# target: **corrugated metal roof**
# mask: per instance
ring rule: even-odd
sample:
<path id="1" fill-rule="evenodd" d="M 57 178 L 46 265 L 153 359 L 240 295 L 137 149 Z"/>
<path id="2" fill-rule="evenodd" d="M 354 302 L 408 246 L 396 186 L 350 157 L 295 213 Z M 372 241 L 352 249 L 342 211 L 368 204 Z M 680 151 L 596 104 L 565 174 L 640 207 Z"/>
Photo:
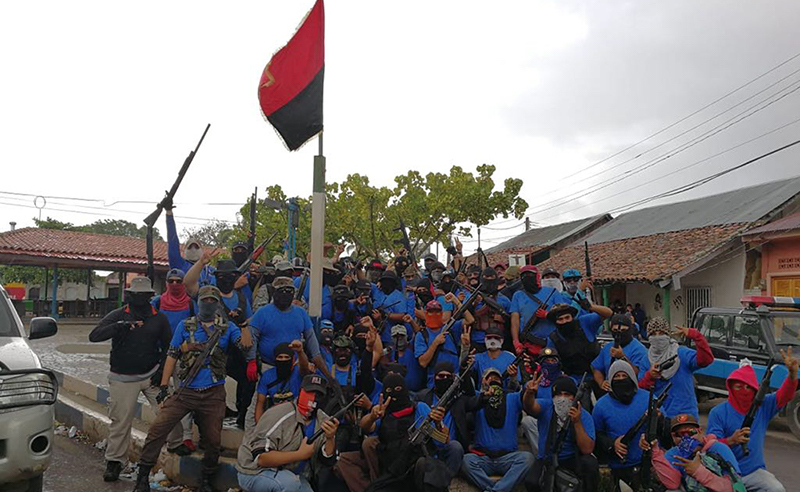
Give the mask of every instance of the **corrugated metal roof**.
<path id="1" fill-rule="evenodd" d="M 586 229 L 599 222 L 612 220 L 609 214 L 605 214 L 597 216 L 559 224 L 551 226 L 532 229 L 493 247 L 485 250 L 486 254 L 491 253 L 525 248 L 550 246 L 572 235 L 577 234 Z"/>
<path id="2" fill-rule="evenodd" d="M 800 213 L 796 213 L 760 227 L 747 231 L 742 235 L 746 236 L 787 231 L 800 229 Z"/>
<path id="3" fill-rule="evenodd" d="M 587 241 L 592 244 L 684 230 L 720 225 L 750 223 L 759 220 L 789 200 L 800 192 L 800 176 L 787 180 L 777 181 L 692 200 L 648 208 L 627 213 L 621 215 L 588 236 Z"/>

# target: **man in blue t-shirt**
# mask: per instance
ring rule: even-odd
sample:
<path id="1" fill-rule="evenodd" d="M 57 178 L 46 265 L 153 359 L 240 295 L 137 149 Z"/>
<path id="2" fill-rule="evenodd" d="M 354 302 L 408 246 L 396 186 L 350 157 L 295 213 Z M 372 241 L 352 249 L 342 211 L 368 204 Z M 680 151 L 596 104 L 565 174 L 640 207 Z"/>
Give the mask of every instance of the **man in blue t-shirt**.
<path id="1" fill-rule="evenodd" d="M 242 334 L 236 325 L 223 319 L 218 313 L 221 295 L 215 286 L 203 286 L 198 293 L 198 317 L 181 321 L 174 334 L 168 350 L 161 381 L 160 392 L 156 399 L 162 407 L 155 421 L 151 424 L 140 457 L 136 491 L 149 490 L 149 472 L 155 464 L 161 449 L 169 433 L 186 414 L 193 412 L 200 431 L 201 441 L 204 445 L 204 452 L 201 488 L 211 488 L 210 483 L 216 472 L 220 450 L 222 421 L 225 414 L 225 355 L 235 349 L 246 350 L 242 344 Z M 194 365 L 197 358 L 205 349 L 206 343 L 219 332 L 217 345 L 200 364 L 200 369 L 191 381 L 186 381 L 186 376 Z M 184 386 L 176 394 L 168 398 L 168 383 L 177 364 Z"/>
<path id="2" fill-rule="evenodd" d="M 466 312 L 463 320 L 455 320 L 449 330 L 445 331 L 443 327 L 443 315 L 441 306 L 438 301 L 430 301 L 425 308 L 425 328 L 421 329 L 415 336 L 414 343 L 414 354 L 421 366 L 426 369 L 428 375 L 427 382 L 428 387 L 433 386 L 433 368 L 439 361 L 450 361 L 455 367 L 459 367 L 459 348 L 458 341 L 461 335 L 463 321 L 469 324 L 474 320 L 470 313 Z"/>
<path id="3" fill-rule="evenodd" d="M 554 323 L 547 319 L 547 312 L 554 304 L 568 302 L 554 289 L 542 286 L 538 268 L 532 265 L 526 265 L 520 269 L 521 289 L 515 292 L 511 300 L 511 331 L 515 352 L 519 354 L 524 350 L 535 357 L 547 343 L 547 339 L 555 328 Z"/>
<path id="4" fill-rule="evenodd" d="M 656 477 L 668 490 L 690 490 L 731 491 L 739 481 L 740 469 L 737 459 L 729 447 L 716 439 L 715 435 L 704 435 L 696 418 L 689 414 L 680 414 L 670 421 L 670 431 L 674 446 L 665 452 L 660 447 L 657 439 L 648 444 L 643 433 L 640 439 L 640 447 L 644 450 L 651 450 L 651 464 Z"/>
<path id="5" fill-rule="evenodd" d="M 715 360 L 710 347 L 704 336 L 698 330 L 691 328 L 678 328 L 684 337 L 694 342 L 696 350 L 681 345 L 672 337 L 674 333 L 668 321 L 661 317 L 655 317 L 649 322 L 647 327 L 650 344 L 648 355 L 651 367 L 640 379 L 639 386 L 644 389 L 655 389 L 656 395 L 660 395 L 666 385 L 671 382 L 672 387 L 661 409 L 667 419 L 686 412 L 698 418 L 698 410 L 693 373 L 699 369 L 710 365 Z"/>
<path id="6" fill-rule="evenodd" d="M 642 452 L 638 433 L 627 443 L 622 442 L 623 437 L 647 411 L 649 403 L 649 393 L 638 388 L 636 375 L 631 365 L 624 360 L 616 360 L 609 369 L 610 392 L 598 400 L 593 409 L 593 416 L 597 440 L 596 450 L 601 458 L 607 458 L 615 484 L 620 479 L 631 485 L 634 479 L 634 468 L 641 463 Z M 641 428 L 639 434 L 645 431 Z"/>
<path id="7" fill-rule="evenodd" d="M 474 368 L 477 374 L 484 374 L 487 369 L 494 368 L 498 370 L 508 379 L 504 381 L 504 386 L 508 389 L 514 390 L 518 389 L 520 377 L 517 365 L 512 364 L 517 358 L 511 353 L 502 349 L 504 338 L 504 330 L 498 326 L 491 326 L 485 333 L 485 339 L 486 351 L 482 353 L 478 353 L 474 355 L 474 359 L 475 363 Z M 469 336 L 470 332 L 475 330 L 470 328 L 465 328 L 462 337 L 462 350 L 468 349 L 469 346 L 465 344 Z"/>
<path id="8" fill-rule="evenodd" d="M 308 361 L 300 341 L 295 339 L 291 344 L 283 342 L 275 347 L 274 353 L 275 365 L 263 373 L 259 381 L 257 389 L 257 401 L 254 418 L 256 424 L 267 409 L 279 404 L 292 401 L 298 397 L 303 376 L 310 373 Z M 295 353 L 298 357 L 295 362 Z"/>
<path id="9" fill-rule="evenodd" d="M 333 312 L 333 308 L 332 287 L 338 283 L 338 276 L 339 272 L 329 258 L 323 258 L 322 264 L 323 268 L 323 283 L 321 293 L 322 298 L 321 303 L 321 319 L 325 319 L 332 320 Z M 293 283 L 295 289 L 299 289 L 305 277 L 305 286 L 298 303 L 307 307 L 310 300 L 310 273 L 307 272 L 294 278 Z"/>
<path id="10" fill-rule="evenodd" d="M 496 368 L 488 368 L 481 378 L 481 391 L 466 403 L 466 410 L 475 412 L 475 428 L 474 443 L 470 451 L 464 456 L 462 469 L 467 478 L 482 491 L 511 492 L 515 486 L 522 482 L 534 464 L 534 456 L 526 451 L 519 451 L 517 437 L 517 424 L 521 418 L 523 391 L 508 393 L 502 388 L 502 375 Z M 493 475 L 502 475 L 501 479 L 496 482 L 489 478 Z"/>
<path id="11" fill-rule="evenodd" d="M 398 363 L 403 365 L 406 369 L 405 379 L 410 391 L 415 392 L 422 390 L 426 387 L 427 379 L 426 371 L 420 366 L 414 354 L 413 348 L 409 342 L 408 334 L 404 325 L 394 325 L 391 330 L 392 342 L 385 350 L 377 369 L 380 376 L 384 376 L 387 366 L 391 363 Z"/>
<path id="12" fill-rule="evenodd" d="M 644 376 L 646 371 L 650 369 L 647 348 L 640 342 L 634 338 L 633 323 L 629 316 L 622 314 L 616 314 L 611 317 L 610 328 L 614 342 L 606 344 L 591 364 L 595 382 L 605 392 L 610 391 L 610 383 L 604 378 L 614 360 L 625 360 L 631 364 L 640 381 Z"/>
<path id="13" fill-rule="evenodd" d="M 601 351 L 597 339 L 597 333 L 602 326 L 603 320 L 612 316 L 612 310 L 606 307 L 590 303 L 587 307 L 588 314 L 580 315 L 578 310 L 569 304 L 560 303 L 553 306 L 548 313 L 548 319 L 554 322 L 556 329 L 548 338 L 548 347 L 556 348 L 561 358 L 564 373 L 579 382 L 585 374 L 592 374 L 592 363 Z M 584 400 L 584 404 L 588 408 L 590 404 L 588 400 Z"/>
<path id="14" fill-rule="evenodd" d="M 171 269 L 177 268 L 187 273 L 194 264 L 201 260 L 204 254 L 204 249 L 202 243 L 195 239 L 188 239 L 184 246 L 183 254 L 181 254 L 180 243 L 170 201 L 165 207 L 165 214 L 167 231 L 168 253 L 168 261 Z M 214 285 L 214 267 L 208 264 L 203 264 L 199 277 L 199 282 L 200 286 L 209 285 Z"/>
<path id="15" fill-rule="evenodd" d="M 397 324 L 401 324 L 405 326 L 404 319 L 407 315 L 407 301 L 404 294 L 397 289 L 400 284 L 396 273 L 390 270 L 382 271 L 377 287 L 373 291 L 373 299 L 374 299 L 372 316 L 377 324 L 380 337 L 384 345 L 391 343 L 391 328 Z M 410 329 L 410 326 L 406 326 L 409 336 L 413 333 Z"/>
<path id="16" fill-rule="evenodd" d="M 742 428 L 743 419 L 753 403 L 759 384 L 753 367 L 749 365 L 741 367 L 732 373 L 726 380 L 728 395 L 727 401 L 716 406 L 709 413 L 707 432 L 716 436 L 730 447 L 737 459 L 741 468 L 742 478 L 748 490 L 769 491 L 783 491 L 784 487 L 771 472 L 767 471 L 764 459 L 764 442 L 769 422 L 793 399 L 798 386 L 798 359 L 793 356 L 791 346 L 785 351 L 781 350 L 788 375 L 777 392 L 767 394 L 755 415 L 754 422 L 750 428 Z M 742 444 L 746 443 L 749 453 L 745 454 Z"/>
<path id="17" fill-rule="evenodd" d="M 581 407 L 580 402 L 575 402 L 577 387 L 572 378 L 561 376 L 553 382 L 551 398 L 537 399 L 538 386 L 541 376 L 527 383 L 524 404 L 527 413 L 538 420 L 539 435 L 538 454 L 533 470 L 526 481 L 529 490 L 538 490 L 545 467 L 553 462 L 553 455 L 557 452 L 558 467 L 568 469 L 580 477 L 583 485 L 583 490 L 590 491 L 596 490 L 599 479 L 599 467 L 597 459 L 592 455 L 595 443 L 595 429 L 591 414 Z"/>

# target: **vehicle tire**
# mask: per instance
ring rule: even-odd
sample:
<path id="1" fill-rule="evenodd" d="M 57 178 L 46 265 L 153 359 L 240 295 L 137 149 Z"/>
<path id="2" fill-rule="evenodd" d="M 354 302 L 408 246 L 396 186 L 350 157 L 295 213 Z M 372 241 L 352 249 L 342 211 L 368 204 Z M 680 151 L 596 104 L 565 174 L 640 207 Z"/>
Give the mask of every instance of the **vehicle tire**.
<path id="1" fill-rule="evenodd" d="M 789 427 L 793 435 L 798 439 L 800 439 L 800 393 L 798 393 L 790 402 L 787 406 L 786 415 Z"/>
<path id="2" fill-rule="evenodd" d="M 43 488 L 43 475 L 39 475 L 39 476 L 29 480 L 28 483 L 28 487 L 27 492 L 42 492 Z"/>

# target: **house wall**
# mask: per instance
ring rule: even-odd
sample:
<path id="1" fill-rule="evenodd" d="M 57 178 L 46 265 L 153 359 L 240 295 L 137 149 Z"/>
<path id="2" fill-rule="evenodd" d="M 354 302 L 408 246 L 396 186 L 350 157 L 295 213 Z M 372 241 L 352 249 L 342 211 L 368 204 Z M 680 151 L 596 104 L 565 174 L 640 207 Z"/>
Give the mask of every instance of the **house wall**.
<path id="1" fill-rule="evenodd" d="M 57 292 L 57 298 L 61 301 L 86 300 L 87 286 L 83 284 L 69 282 L 59 285 Z M 39 295 L 38 299 L 43 300 L 52 299 L 52 286 L 48 286 L 47 293 L 44 290 L 46 286 L 37 284 L 26 284 L 27 300 L 30 296 L 31 289 L 39 287 Z M 95 299 L 105 298 L 107 295 L 107 288 L 106 284 L 95 281 L 92 286 L 91 291 L 91 297 Z"/>
<path id="2" fill-rule="evenodd" d="M 772 280 L 781 277 L 800 277 L 800 233 L 796 236 L 773 239 L 762 245 L 762 279 L 764 279 L 765 291 L 766 295 L 774 295 L 772 291 Z"/>

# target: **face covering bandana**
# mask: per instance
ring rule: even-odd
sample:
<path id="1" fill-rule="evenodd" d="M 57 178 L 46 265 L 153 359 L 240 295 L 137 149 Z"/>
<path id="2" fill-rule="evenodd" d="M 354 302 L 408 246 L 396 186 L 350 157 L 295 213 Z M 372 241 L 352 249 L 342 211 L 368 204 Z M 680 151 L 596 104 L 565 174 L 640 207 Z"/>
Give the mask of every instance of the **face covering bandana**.
<path id="1" fill-rule="evenodd" d="M 202 248 L 196 247 L 187 247 L 184 251 L 184 256 L 185 260 L 189 262 L 194 263 L 198 261 L 202 258 L 203 252 Z"/>
<path id="2" fill-rule="evenodd" d="M 316 411 L 317 407 L 316 397 L 316 393 L 312 392 L 308 392 L 302 389 L 301 388 L 297 403 L 297 408 L 299 412 L 305 419 L 310 420 Z"/>
<path id="3" fill-rule="evenodd" d="M 527 275 L 521 278 L 521 282 L 523 287 L 527 292 L 534 293 L 538 292 L 539 288 L 535 275 Z"/>
<path id="4" fill-rule="evenodd" d="M 153 309 L 149 302 L 152 295 L 151 293 L 143 292 L 131 292 L 127 294 L 129 303 L 131 310 L 135 316 L 140 319 L 148 317 L 152 315 Z"/>
<path id="5" fill-rule="evenodd" d="M 650 348 L 648 353 L 651 366 L 658 365 L 663 379 L 670 379 L 677 371 L 680 365 L 680 359 L 676 357 L 678 350 L 678 345 L 676 341 L 667 335 L 654 335 L 649 338 L 650 344 Z"/>
<path id="6" fill-rule="evenodd" d="M 242 265 L 248 258 L 249 256 L 247 252 L 245 251 L 234 251 L 231 255 L 232 260 L 236 263 L 237 267 Z"/>
<path id="7" fill-rule="evenodd" d="M 746 414 L 752 405 L 755 395 L 755 391 L 745 388 L 738 390 L 731 390 L 729 393 L 728 401 L 739 413 Z"/>
<path id="8" fill-rule="evenodd" d="M 486 338 L 485 341 L 485 345 L 488 350 L 497 350 L 502 348 L 502 343 L 504 342 L 500 339 L 494 338 Z"/>
<path id="9" fill-rule="evenodd" d="M 497 428 L 502 428 L 505 422 L 506 410 L 506 396 L 503 390 L 501 381 L 492 381 L 488 386 L 488 397 L 484 409 L 485 417 L 490 427 Z"/>
<path id="10" fill-rule="evenodd" d="M 218 302 L 216 301 L 209 302 L 209 301 L 204 300 L 199 302 L 198 312 L 197 316 L 201 321 L 206 322 L 210 322 L 214 320 L 218 307 Z"/>
<path id="11" fill-rule="evenodd" d="M 293 291 L 280 289 L 276 291 L 273 296 L 275 306 L 281 311 L 285 311 L 291 306 L 294 295 Z"/>
<path id="12" fill-rule="evenodd" d="M 325 272 L 323 274 L 323 284 L 330 287 L 336 286 L 339 282 L 339 279 L 337 274 Z"/>
<path id="13" fill-rule="evenodd" d="M 496 294 L 497 290 L 497 279 L 483 279 L 481 286 L 481 291 L 488 295 L 492 295 Z"/>
<path id="14" fill-rule="evenodd" d="M 618 331 L 612 330 L 612 335 L 615 341 L 622 347 L 626 346 L 633 340 L 633 336 L 629 328 L 625 330 L 620 330 Z"/>
<path id="15" fill-rule="evenodd" d="M 436 379 L 434 381 L 434 390 L 437 396 L 441 397 L 454 382 L 454 377 L 446 377 L 448 378 Z"/>
<path id="16" fill-rule="evenodd" d="M 385 279 L 380 282 L 380 289 L 385 295 L 389 295 L 396 290 L 396 283 L 393 281 L 386 279 Z"/>
<path id="17" fill-rule="evenodd" d="M 560 368 L 560 364 L 556 363 L 546 363 L 544 364 L 540 364 L 540 370 L 543 376 L 539 386 L 544 387 L 550 387 L 555 380 L 563 374 Z"/>
<path id="18" fill-rule="evenodd" d="M 548 278 L 542 280 L 542 287 L 549 287 L 554 289 L 559 292 L 563 292 L 563 285 L 559 278 Z"/>
<path id="19" fill-rule="evenodd" d="M 579 283 L 580 282 L 574 281 L 565 281 L 564 284 L 565 289 L 569 294 L 573 295 L 578 291 Z"/>
<path id="20" fill-rule="evenodd" d="M 366 277 L 369 282 L 373 283 L 377 283 L 380 277 L 382 272 L 380 270 L 376 269 L 369 269 L 366 273 Z"/>
<path id="21" fill-rule="evenodd" d="M 439 288 L 441 288 L 445 293 L 449 293 L 453 291 L 454 284 L 453 280 L 448 277 L 447 279 L 442 279 L 442 280 L 439 284 Z"/>
<path id="22" fill-rule="evenodd" d="M 335 353 L 335 361 L 338 366 L 343 368 L 348 366 L 350 364 L 352 356 L 350 350 L 340 350 L 342 351 L 337 350 Z"/>
<path id="23" fill-rule="evenodd" d="M 443 325 L 443 312 L 425 312 L 425 323 L 427 328 L 434 330 L 441 328 Z"/>
<path id="24" fill-rule="evenodd" d="M 416 294 L 417 298 L 421 301 L 423 305 L 427 304 L 429 301 L 433 300 L 433 297 L 431 293 L 427 289 L 425 290 L 418 290 Z"/>
<path id="25" fill-rule="evenodd" d="M 277 375 L 277 379 L 282 380 L 288 380 L 292 372 L 293 366 L 293 360 L 276 360 L 275 364 Z"/>
<path id="26" fill-rule="evenodd" d="M 568 414 L 573 402 L 568 397 L 561 395 L 557 396 L 554 396 L 552 400 L 554 409 L 557 419 L 557 429 L 561 430 L 567 422 L 569 416 Z"/>
<path id="27" fill-rule="evenodd" d="M 225 275 L 218 275 L 216 279 L 216 284 L 219 289 L 222 293 L 227 294 L 233 291 L 234 287 L 237 277 L 233 275 L 223 274 Z"/>
<path id="28" fill-rule="evenodd" d="M 362 354 L 366 348 L 366 338 L 364 337 L 354 336 L 353 341 L 356 347 L 358 354 Z"/>
<path id="29" fill-rule="evenodd" d="M 433 282 L 437 283 L 441 281 L 443 277 L 443 272 L 439 270 L 434 270 L 430 275 Z"/>
<path id="30" fill-rule="evenodd" d="M 572 338 L 576 333 L 579 325 L 577 320 L 573 319 L 572 321 L 566 323 L 560 324 L 556 324 L 557 329 L 561 335 L 565 338 Z"/>
<path id="31" fill-rule="evenodd" d="M 329 347 L 332 345 L 333 338 L 333 334 L 331 333 L 322 333 L 320 336 L 320 343 L 322 346 Z"/>
<path id="32" fill-rule="evenodd" d="M 615 379 L 611 381 L 611 393 L 617 400 L 627 405 L 631 402 L 637 391 L 637 383 L 627 377 L 624 379 Z"/>

